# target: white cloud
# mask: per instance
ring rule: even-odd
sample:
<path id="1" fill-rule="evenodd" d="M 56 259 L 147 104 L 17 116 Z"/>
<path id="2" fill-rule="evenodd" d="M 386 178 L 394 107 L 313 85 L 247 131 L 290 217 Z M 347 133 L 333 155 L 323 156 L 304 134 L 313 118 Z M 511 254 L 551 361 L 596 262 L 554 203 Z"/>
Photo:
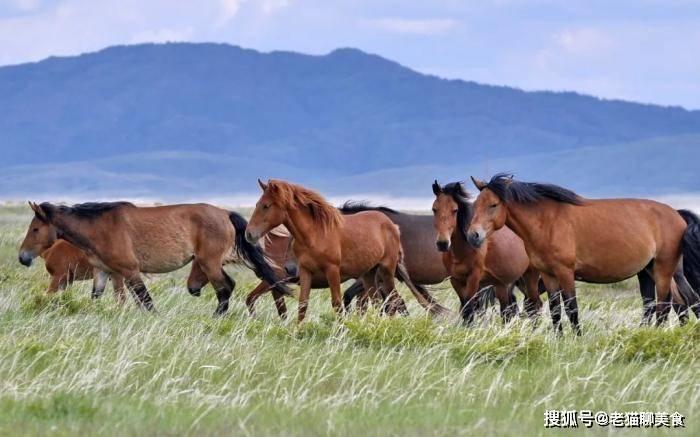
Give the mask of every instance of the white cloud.
<path id="1" fill-rule="evenodd" d="M 263 0 L 261 6 L 263 12 L 267 14 L 272 13 L 285 8 L 290 4 L 290 0 Z"/>
<path id="2" fill-rule="evenodd" d="M 23 12 L 28 12 L 37 10 L 41 5 L 41 0 L 0 0 L 0 8 L 7 8 L 11 10 L 15 10 Z"/>
<path id="3" fill-rule="evenodd" d="M 232 20 L 233 20 L 238 13 L 240 9 L 241 5 L 245 0 L 219 0 L 220 15 L 217 21 L 217 26 L 223 26 L 227 24 Z"/>
<path id="4" fill-rule="evenodd" d="M 559 33 L 555 34 L 553 38 L 555 46 L 564 51 L 575 55 L 594 56 L 598 57 L 606 55 L 612 52 L 616 46 L 616 42 L 613 36 L 607 32 L 600 29 L 592 28 L 579 28 L 575 29 L 567 29 Z"/>
<path id="5" fill-rule="evenodd" d="M 389 18 L 369 19 L 362 20 L 362 23 L 374 28 L 393 33 L 402 34 L 429 35 L 439 35 L 448 33 L 455 28 L 457 21 L 452 19 L 411 19 L 393 17 Z"/>

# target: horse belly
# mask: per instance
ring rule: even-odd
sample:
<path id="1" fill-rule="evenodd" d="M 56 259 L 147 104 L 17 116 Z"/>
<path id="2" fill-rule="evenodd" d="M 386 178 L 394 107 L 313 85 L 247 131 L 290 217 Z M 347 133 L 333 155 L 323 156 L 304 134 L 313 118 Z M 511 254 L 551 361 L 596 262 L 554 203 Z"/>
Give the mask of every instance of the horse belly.
<path id="1" fill-rule="evenodd" d="M 170 242 L 169 244 L 155 245 L 141 245 L 135 249 L 139 265 L 140 271 L 144 273 L 167 273 L 178 269 L 189 263 L 194 258 L 194 248 L 185 242 Z"/>
<path id="2" fill-rule="evenodd" d="M 607 245 L 606 249 L 603 253 L 596 256 L 585 252 L 577 254 L 577 259 L 575 269 L 575 276 L 577 280 L 596 283 L 609 283 L 621 281 L 633 276 L 646 267 L 654 258 L 653 244 L 644 246 L 632 247 L 630 245 L 622 244 L 620 245 Z"/>

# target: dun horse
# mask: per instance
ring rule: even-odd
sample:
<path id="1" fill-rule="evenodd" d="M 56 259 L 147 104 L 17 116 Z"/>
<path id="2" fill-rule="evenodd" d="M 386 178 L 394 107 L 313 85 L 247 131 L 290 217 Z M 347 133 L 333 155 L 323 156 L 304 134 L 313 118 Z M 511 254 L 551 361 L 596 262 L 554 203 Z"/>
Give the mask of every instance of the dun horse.
<path id="1" fill-rule="evenodd" d="M 436 243 L 438 250 L 443 253 L 442 258 L 444 265 L 450 273 L 450 281 L 460 300 L 463 319 L 468 324 L 473 322 L 476 294 L 481 288 L 491 285 L 495 287 L 495 292 L 500 304 L 501 314 L 505 324 L 517 313 L 517 303 L 511 292 L 513 285 L 522 277 L 525 283 L 526 295 L 525 308 L 528 315 L 535 316 L 539 311 L 541 304 L 538 288 L 538 273 L 532 269 L 522 240 L 507 227 L 503 227 L 477 248 L 471 247 L 467 241 L 467 232 L 473 213 L 473 207 L 469 200 L 469 194 L 461 182 L 454 182 L 441 186 L 436 180 L 432 187 L 436 198 L 433 204 L 434 226 L 437 232 Z"/>
<path id="2" fill-rule="evenodd" d="M 339 313 L 343 312 L 340 287 L 343 280 L 361 277 L 365 290 L 362 298 L 365 302 L 375 286 L 375 276 L 379 276 L 390 302 L 396 302 L 397 294 L 393 277 L 402 257 L 399 229 L 384 214 L 374 211 L 367 211 L 345 217 L 317 193 L 305 187 L 278 180 L 273 180 L 266 183 L 258 180 L 263 193 L 256 206 L 246 231 L 248 241 L 255 242 L 272 229 L 283 223 L 293 236 L 292 249 L 298 263 L 300 288 L 298 320 L 302 322 L 306 314 L 310 289 L 316 284 L 329 284 L 333 308 Z M 446 313 L 447 309 L 426 300 L 412 285 L 409 279 L 407 284 L 420 302 L 432 312 L 442 314 Z"/>
<path id="3" fill-rule="evenodd" d="M 93 295 L 101 294 L 106 284 L 106 280 L 109 275 L 94 267 L 90 264 L 87 255 L 80 249 L 65 240 L 58 240 L 55 228 L 51 226 L 47 226 L 35 216 L 29 226 L 28 231 L 21 245 L 19 253 L 19 262 L 26 266 L 30 266 L 34 258 L 38 256 L 44 259 L 47 272 L 51 275 L 51 281 L 46 293 L 51 294 L 64 289 L 75 281 L 93 280 Z M 113 274 L 112 279 L 115 295 L 119 303 L 124 303 L 124 280 L 119 274 Z"/>
<path id="4" fill-rule="evenodd" d="M 176 205 L 152 207 L 139 207 L 127 202 L 78 204 L 71 207 L 53 205 L 49 203 L 32 204 L 36 219 L 46 226 L 54 226 L 58 237 L 68 241 L 84 251 L 88 256 L 90 264 L 104 271 L 123 276 L 126 284 L 144 309 L 154 310 L 152 300 L 141 278 L 141 273 L 166 273 L 180 268 L 189 263 L 193 263 L 188 285 L 191 293 L 198 296 L 197 279 L 203 277 L 215 287 L 218 302 L 215 315 L 222 315 L 228 310 L 229 302 L 235 283 L 221 267 L 224 263 L 239 259 L 251 267 L 255 273 L 270 284 L 275 284 L 277 279 L 260 248 L 247 242 L 244 237 L 246 222 L 240 215 L 207 204 Z M 278 291 L 291 294 L 288 288 L 277 284 Z"/>
<path id="5" fill-rule="evenodd" d="M 563 292 L 566 312 L 575 333 L 580 334 L 578 308 L 575 291 L 575 280 L 598 283 L 608 283 L 620 281 L 650 269 L 656 287 L 657 299 L 656 307 L 657 325 L 665 323 L 670 309 L 669 295 L 673 273 L 683 266 L 678 263 L 684 253 L 686 262 L 697 260 L 700 247 L 692 246 L 693 239 L 698 239 L 698 230 L 689 228 L 680 214 L 668 206 L 651 200 L 629 199 L 605 199 L 595 200 L 583 198 L 569 190 L 554 185 L 514 181 L 510 175 L 497 174 L 488 182 L 471 179 L 481 192 L 474 204 L 474 215 L 467 234 L 469 242 L 475 247 L 483 245 L 489 235 L 507 225 L 523 240 L 532 263 L 541 273 L 548 291 L 557 308 L 552 313 L 554 325 L 560 329 L 559 290 Z M 694 293 L 682 292 L 686 287 L 679 287 L 687 304 L 694 306 L 698 299 Z M 644 321 L 648 324 L 652 315 L 652 307 L 645 308 Z M 685 267 L 696 272 L 700 265 L 691 265 Z"/>

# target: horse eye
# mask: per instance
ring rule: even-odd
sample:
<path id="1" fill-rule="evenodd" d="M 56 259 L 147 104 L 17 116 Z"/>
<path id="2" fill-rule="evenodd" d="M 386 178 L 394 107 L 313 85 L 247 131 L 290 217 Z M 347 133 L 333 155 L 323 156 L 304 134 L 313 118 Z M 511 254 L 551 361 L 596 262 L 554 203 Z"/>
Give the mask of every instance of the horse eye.
<path id="1" fill-rule="evenodd" d="M 40 230 L 38 228 L 34 228 L 32 231 L 35 233 L 36 233 Z"/>
<path id="2" fill-rule="evenodd" d="M 490 208 L 495 208 L 499 205 L 496 203 L 492 204 L 491 203 Z"/>
<path id="3" fill-rule="evenodd" d="M 458 212 L 458 209 L 453 209 L 452 213 L 455 214 Z"/>
<path id="4" fill-rule="evenodd" d="M 264 204 L 263 207 L 263 209 L 268 209 L 270 208 L 270 204 Z"/>
<path id="5" fill-rule="evenodd" d="M 437 212 L 437 209 L 436 208 L 432 208 L 433 215 L 434 214 L 438 213 Z"/>

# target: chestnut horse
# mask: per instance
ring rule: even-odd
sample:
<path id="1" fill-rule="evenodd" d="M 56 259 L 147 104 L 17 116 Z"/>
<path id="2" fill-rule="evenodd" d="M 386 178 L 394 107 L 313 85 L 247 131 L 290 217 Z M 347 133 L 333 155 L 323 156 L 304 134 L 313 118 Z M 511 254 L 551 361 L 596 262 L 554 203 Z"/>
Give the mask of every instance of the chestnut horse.
<path id="1" fill-rule="evenodd" d="M 494 285 L 496 297 L 499 301 L 503 322 L 507 324 L 517 313 L 517 303 L 511 292 L 513 286 L 520 278 L 524 279 L 526 295 L 525 308 L 528 315 L 535 316 L 541 308 L 540 294 L 538 290 L 538 274 L 531 266 L 522 240 L 506 226 L 496 231 L 478 248 L 471 247 L 467 241 L 466 233 L 473 215 L 473 207 L 469 200 L 470 196 L 461 182 L 448 183 L 442 187 L 436 180 L 431 187 L 436 198 L 432 206 L 434 226 L 437 233 L 436 242 L 437 249 L 443 253 L 442 260 L 450 275 L 450 281 L 460 300 L 461 312 L 464 322 L 470 325 L 473 321 L 477 292 L 485 286 Z"/>
<path id="2" fill-rule="evenodd" d="M 687 224 L 678 212 L 666 205 L 655 201 L 638 199 L 586 199 L 569 190 L 555 185 L 514 181 L 511 175 L 497 174 L 488 182 L 472 179 L 480 194 L 474 204 L 474 215 L 467 234 L 469 242 L 475 247 L 483 245 L 489 235 L 507 225 L 523 240 L 532 263 L 541 273 L 547 289 L 558 310 L 552 312 L 554 323 L 560 329 L 559 291 L 563 292 L 566 313 L 576 334 L 581 335 L 575 289 L 575 280 L 597 283 L 617 282 L 649 270 L 656 286 L 656 306 L 657 326 L 666 322 L 670 308 L 669 293 L 674 272 L 685 267 L 679 262 L 683 253 L 687 262 L 696 258 L 700 248 L 691 244 L 698 234 L 686 232 Z M 684 302 L 692 307 L 698 302 L 697 294 L 682 291 L 686 288 L 679 286 Z M 649 321 L 652 313 L 645 310 L 645 321 Z M 695 271 L 700 266 L 686 266 Z"/>
<path id="3" fill-rule="evenodd" d="M 298 318 L 300 322 L 305 318 L 310 290 L 314 284 L 328 284 L 331 292 L 332 306 L 339 315 L 343 312 L 341 297 L 341 282 L 351 278 L 362 278 L 365 290 L 362 298 L 365 302 L 375 287 L 375 276 L 380 279 L 390 302 L 395 302 L 398 296 L 395 287 L 394 276 L 402 257 L 399 229 L 384 214 L 374 211 L 367 211 L 345 217 L 318 193 L 302 186 L 279 180 L 272 180 L 267 183 L 257 180 L 263 192 L 256 206 L 246 230 L 246 238 L 250 243 L 255 242 L 272 229 L 283 223 L 293 236 L 292 249 L 297 260 L 300 286 Z M 408 279 L 407 285 L 425 307 L 437 314 L 450 313 L 445 308 L 426 300 L 417 292 Z"/>
<path id="4" fill-rule="evenodd" d="M 428 218 L 432 230 L 432 220 L 426 216 L 415 216 L 402 214 L 385 207 L 373 207 L 357 202 L 346 202 L 339 210 L 344 214 L 352 214 L 366 210 L 377 210 L 386 214 L 395 223 L 400 226 L 402 247 L 405 242 L 411 245 L 409 250 L 404 245 L 404 258 L 407 272 L 416 289 L 422 294 L 427 302 L 437 302 L 426 288 L 414 280 L 414 274 L 421 281 L 433 284 L 441 282 L 448 276 L 438 255 L 439 264 L 431 263 L 435 250 L 423 251 L 415 250 L 415 245 L 422 241 L 416 241 L 414 228 L 401 226 L 408 222 L 395 220 L 394 216 L 407 216 L 411 218 Z M 291 246 L 293 240 L 286 228 L 282 225 L 268 232 L 261 240 L 261 245 L 266 255 L 272 262 L 279 277 L 287 276 L 288 282 L 298 282 L 298 265 Z M 353 298 L 361 294 L 365 290 L 361 280 L 356 280 L 345 291 L 343 297 L 346 312 Z M 271 289 L 265 282 L 261 282 L 248 296 L 246 301 L 250 314 L 254 316 L 254 309 L 255 301 L 263 294 Z M 272 290 L 278 313 L 282 318 L 286 318 L 286 308 L 283 295 L 278 295 Z M 404 301 L 400 297 L 394 302 L 401 313 L 408 314 Z M 382 296 L 380 288 L 372 297 L 375 302 L 382 303 L 389 296 Z M 402 269 L 397 269 L 396 278 L 402 282 L 406 282 Z M 328 288 L 328 283 L 313 284 L 321 288 Z M 385 306 L 385 310 L 391 309 Z"/>
<path id="5" fill-rule="evenodd" d="M 260 248 L 247 242 L 243 236 L 247 222 L 239 214 L 205 204 L 194 204 L 148 207 L 139 207 L 127 202 L 77 204 L 71 207 L 53 205 L 49 203 L 32 204 L 36 219 L 47 226 L 54 226 L 58 236 L 75 245 L 86 253 L 91 264 L 106 272 L 123 276 L 126 284 L 142 307 L 149 310 L 154 310 L 152 300 L 141 278 L 141 273 L 166 273 L 180 268 L 193 261 L 192 269 L 188 283 L 191 293 L 197 295 L 199 290 L 191 287 L 194 278 L 203 277 L 215 287 L 218 302 L 215 315 L 222 315 L 228 310 L 229 302 L 235 283 L 222 268 L 223 263 L 241 260 L 270 284 L 275 284 L 277 279 Z M 290 290 L 284 285 L 277 285 L 278 291 L 291 294 Z"/>
<path id="6" fill-rule="evenodd" d="M 67 241 L 57 239 L 56 230 L 51 226 L 46 226 L 35 217 L 29 225 L 29 229 L 21 245 L 19 253 L 19 262 L 27 267 L 31 265 L 34 258 L 38 256 L 44 259 L 46 271 L 51 275 L 51 281 L 47 290 L 48 295 L 64 289 L 75 281 L 93 280 L 93 297 L 102 293 L 109 275 L 94 267 L 89 263 L 87 255 L 81 250 Z M 115 295 L 119 303 L 125 302 L 123 277 L 115 273 L 112 278 Z"/>

